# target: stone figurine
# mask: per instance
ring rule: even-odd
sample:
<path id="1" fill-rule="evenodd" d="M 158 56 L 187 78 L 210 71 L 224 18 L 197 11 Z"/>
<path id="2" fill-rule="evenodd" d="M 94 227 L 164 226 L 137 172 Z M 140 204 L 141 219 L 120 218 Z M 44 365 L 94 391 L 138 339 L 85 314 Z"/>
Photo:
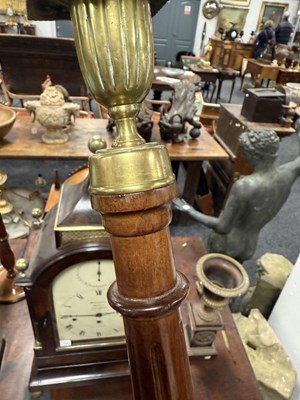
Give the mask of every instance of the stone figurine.
<path id="1" fill-rule="evenodd" d="M 268 222 L 274 218 L 289 196 L 293 184 L 300 173 L 300 155 L 294 160 L 279 166 L 274 166 L 278 154 L 279 144 L 279 139 L 276 133 L 270 130 L 250 130 L 242 133 L 239 139 L 240 146 L 246 161 L 253 167 L 254 172 L 236 181 L 233 185 L 224 208 L 219 217 L 209 216 L 197 211 L 183 200 L 175 199 L 173 203 L 175 208 L 186 213 L 212 230 L 209 235 L 207 248 L 209 252 L 223 253 L 234 258 L 240 262 L 250 259 L 253 255 L 256 249 L 260 231 Z M 299 137 L 300 125 L 299 119 L 296 123 L 296 129 Z"/>
<path id="2" fill-rule="evenodd" d="M 46 86 L 38 101 L 28 101 L 25 103 L 25 107 L 32 115 L 34 121 L 36 119 L 42 126 L 46 128 L 46 132 L 42 136 L 42 141 L 47 144 L 62 144 L 68 142 L 68 135 L 64 130 L 65 127 L 74 123 L 76 113 L 80 110 L 80 105 L 65 101 L 67 100 L 68 94 L 65 88 L 59 85 L 52 86 Z"/>
<path id="3" fill-rule="evenodd" d="M 187 128 L 186 124 L 187 122 L 194 127 L 188 132 L 192 138 L 196 138 L 200 136 L 201 123 L 194 118 L 197 109 L 195 105 L 195 96 L 196 86 L 187 80 L 182 80 L 174 85 L 174 90 L 172 98 L 172 106 L 166 113 L 165 110 L 161 111 L 160 119 L 159 123 L 161 136 L 162 139 L 168 141 L 170 140 L 175 143 L 182 142 L 184 139 L 187 132 Z"/>

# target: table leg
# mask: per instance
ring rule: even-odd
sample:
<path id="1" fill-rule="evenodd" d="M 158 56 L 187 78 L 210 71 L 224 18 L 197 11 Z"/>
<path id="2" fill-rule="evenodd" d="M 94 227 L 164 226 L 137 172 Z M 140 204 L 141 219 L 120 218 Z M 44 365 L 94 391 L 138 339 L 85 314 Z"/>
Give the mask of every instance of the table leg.
<path id="1" fill-rule="evenodd" d="M 212 102 L 214 94 L 215 94 L 216 84 L 216 82 L 211 83 L 213 84 L 213 88 L 212 93 L 210 98 L 210 102 Z"/>
<path id="2" fill-rule="evenodd" d="M 162 91 L 158 90 L 153 90 L 153 100 L 161 100 L 162 95 Z M 155 111 L 159 111 L 161 106 L 161 105 L 156 104 L 152 104 L 152 109 Z"/>
<path id="3" fill-rule="evenodd" d="M 202 161 L 192 161 L 187 163 L 186 177 L 185 180 L 184 187 L 182 195 L 182 198 L 193 206 L 198 187 L 198 183 L 200 179 L 202 167 Z M 186 226 L 189 218 L 187 214 L 182 213 L 179 222 L 179 226 Z"/>
<path id="4" fill-rule="evenodd" d="M 229 104 L 231 102 L 233 91 L 234 91 L 235 83 L 236 78 L 234 77 L 232 84 L 232 86 L 229 99 Z"/>
<path id="5" fill-rule="evenodd" d="M 1 370 L 2 361 L 3 359 L 5 346 L 6 342 L 4 338 L 1 339 L 0 350 L 0 368 Z"/>
<path id="6" fill-rule="evenodd" d="M 220 97 L 221 90 L 222 88 L 223 78 L 219 78 L 218 82 L 218 86 L 216 100 L 216 102 L 217 104 Z"/>
<path id="7" fill-rule="evenodd" d="M 244 78 L 247 72 L 245 70 L 244 74 L 241 75 L 240 91 L 241 89 L 242 91 L 244 80 Z"/>

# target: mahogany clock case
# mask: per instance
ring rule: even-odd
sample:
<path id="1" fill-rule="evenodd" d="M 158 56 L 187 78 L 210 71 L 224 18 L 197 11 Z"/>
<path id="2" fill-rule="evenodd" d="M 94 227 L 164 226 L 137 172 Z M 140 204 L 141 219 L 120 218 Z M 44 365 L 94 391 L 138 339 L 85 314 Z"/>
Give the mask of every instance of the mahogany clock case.
<path id="1" fill-rule="evenodd" d="M 62 347 L 59 343 L 52 296 L 52 283 L 59 274 L 74 265 L 91 260 L 112 260 L 112 253 L 109 241 L 105 239 L 100 241 L 80 240 L 56 248 L 55 239 L 53 228 L 57 210 L 55 206 L 47 215 L 43 223 L 39 241 L 31 260 L 25 277 L 19 277 L 17 281 L 18 285 L 25 287 L 26 297 L 35 339 L 33 366 L 29 386 L 31 391 L 48 389 L 58 387 L 79 385 L 86 381 L 91 381 L 106 378 L 125 376 L 129 374 L 125 341 L 124 337 L 117 336 L 108 340 L 87 340 L 77 341 L 74 346 Z"/>

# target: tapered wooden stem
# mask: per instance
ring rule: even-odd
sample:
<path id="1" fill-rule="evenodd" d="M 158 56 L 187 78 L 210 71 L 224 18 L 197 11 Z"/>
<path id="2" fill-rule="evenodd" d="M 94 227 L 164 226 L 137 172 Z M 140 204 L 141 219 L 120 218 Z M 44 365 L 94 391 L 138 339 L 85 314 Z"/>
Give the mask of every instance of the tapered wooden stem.
<path id="1" fill-rule="evenodd" d="M 186 279 L 183 275 L 176 273 L 171 248 L 170 237 L 168 225 L 171 219 L 171 209 L 169 203 L 176 195 L 176 185 L 172 184 L 163 188 L 149 191 L 119 196 L 110 196 L 92 195 L 93 208 L 101 212 L 105 229 L 112 234 L 112 243 L 117 282 L 109 289 L 108 296 L 110 304 L 123 315 L 131 370 L 133 388 L 135 399 L 142 400 L 190 400 L 194 398 L 192 387 L 187 353 L 181 321 L 178 308 L 188 291 L 188 284 Z"/>

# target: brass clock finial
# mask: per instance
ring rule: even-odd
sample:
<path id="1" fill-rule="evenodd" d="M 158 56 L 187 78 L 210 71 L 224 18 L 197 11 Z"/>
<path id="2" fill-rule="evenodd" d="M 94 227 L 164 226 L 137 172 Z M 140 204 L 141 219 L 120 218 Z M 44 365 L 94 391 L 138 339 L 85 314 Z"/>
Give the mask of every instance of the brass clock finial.
<path id="1" fill-rule="evenodd" d="M 28 268 L 29 264 L 28 261 L 23 258 L 21 258 L 17 260 L 15 266 L 16 269 L 19 273 L 21 277 L 26 277 L 26 272 Z"/>
<path id="2" fill-rule="evenodd" d="M 33 223 L 33 227 L 37 229 L 38 227 L 39 229 L 42 223 L 43 212 L 42 209 L 38 208 L 34 208 L 31 213 L 34 220 Z"/>

